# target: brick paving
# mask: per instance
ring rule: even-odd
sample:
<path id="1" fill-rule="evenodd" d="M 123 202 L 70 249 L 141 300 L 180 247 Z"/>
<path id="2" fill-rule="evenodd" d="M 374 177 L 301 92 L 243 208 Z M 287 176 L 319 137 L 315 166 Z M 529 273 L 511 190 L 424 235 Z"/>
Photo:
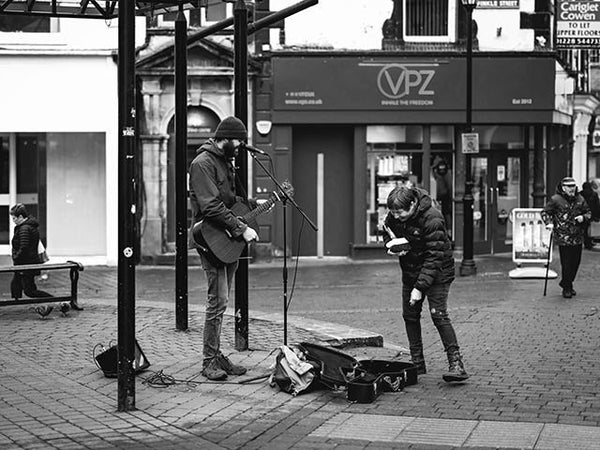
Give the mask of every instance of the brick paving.
<path id="1" fill-rule="evenodd" d="M 429 373 L 419 378 L 419 383 L 398 393 L 384 393 L 371 404 L 349 404 L 343 391 L 320 390 L 294 397 L 274 389 L 262 379 L 243 384 L 234 376 L 225 383 L 208 383 L 199 374 L 203 308 L 203 275 L 197 267 L 190 267 L 190 298 L 189 331 L 176 331 L 173 302 L 173 269 L 165 267 L 139 267 L 136 273 L 136 337 L 152 366 L 136 378 L 136 412 L 117 412 L 117 380 L 104 378 L 91 356 L 97 343 L 107 344 L 117 336 L 116 268 L 86 267 L 80 278 L 80 302 L 86 310 L 63 315 L 56 310 L 44 320 L 26 306 L 0 307 L 0 449 L 208 448 L 244 449 L 331 448 L 527 448 L 536 449 L 597 448 L 600 437 L 600 408 L 597 381 L 600 376 L 598 305 L 600 252 L 585 252 L 575 299 L 565 300 L 557 295 L 556 281 L 549 282 L 549 295 L 542 297 L 540 280 L 511 280 L 505 275 L 512 266 L 509 256 L 478 259 L 478 276 L 456 280 L 452 294 L 464 300 L 451 308 L 472 377 L 468 384 L 451 386 L 442 382 L 439 375 L 445 365 L 433 327 L 424 319 L 424 338 L 428 348 Z M 375 285 L 385 294 L 397 288 L 397 267 L 394 263 L 334 261 L 327 264 L 307 262 L 301 270 L 295 299 L 305 304 L 335 295 L 351 297 L 362 295 L 361 287 Z M 359 313 L 375 332 L 353 329 L 351 312 L 335 311 L 321 316 L 330 322 L 320 322 L 310 314 L 295 316 L 288 324 L 288 341 L 347 342 L 358 336 L 370 343 L 384 342 L 385 347 L 348 347 L 343 350 L 359 358 L 391 358 L 405 341 L 402 334 L 383 321 L 370 323 L 368 307 Z M 281 316 L 276 309 L 250 312 L 250 351 L 233 351 L 233 319 L 230 312 L 224 322 L 223 347 L 233 360 L 250 368 L 249 378 L 269 373 L 276 348 L 283 343 Z M 251 289 L 263 299 L 279 297 L 280 266 L 276 263 L 250 266 Z M 159 370 L 175 379 L 175 384 L 162 388 L 152 387 L 143 380 Z M 68 288 L 68 279 L 54 273 L 39 286 L 52 292 Z M 8 277 L 0 278 L 0 285 L 8 287 Z"/>

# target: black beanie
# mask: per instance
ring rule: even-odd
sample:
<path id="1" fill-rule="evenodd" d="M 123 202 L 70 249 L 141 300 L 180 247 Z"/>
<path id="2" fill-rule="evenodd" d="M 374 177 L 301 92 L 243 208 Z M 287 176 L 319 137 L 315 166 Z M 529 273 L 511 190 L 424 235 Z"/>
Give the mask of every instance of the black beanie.
<path id="1" fill-rule="evenodd" d="M 229 116 L 222 120 L 217 127 L 214 136 L 215 139 L 230 139 L 247 140 L 247 131 L 242 121 L 235 117 Z"/>

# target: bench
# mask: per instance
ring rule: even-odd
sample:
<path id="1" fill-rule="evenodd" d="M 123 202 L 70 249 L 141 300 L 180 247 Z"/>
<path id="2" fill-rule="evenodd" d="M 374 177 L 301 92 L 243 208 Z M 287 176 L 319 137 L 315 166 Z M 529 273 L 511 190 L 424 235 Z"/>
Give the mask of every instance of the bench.
<path id="1" fill-rule="evenodd" d="M 64 263 L 55 263 L 33 264 L 10 266 L 0 266 L 0 273 L 9 273 L 35 271 L 66 270 L 70 270 L 71 290 L 71 295 L 67 297 L 45 297 L 21 299 L 16 299 L 4 301 L 0 301 L 0 306 L 30 304 L 69 301 L 72 309 L 77 310 L 84 309 L 77 304 L 77 288 L 79 276 L 79 271 L 84 270 L 83 264 L 72 261 L 68 261 Z"/>

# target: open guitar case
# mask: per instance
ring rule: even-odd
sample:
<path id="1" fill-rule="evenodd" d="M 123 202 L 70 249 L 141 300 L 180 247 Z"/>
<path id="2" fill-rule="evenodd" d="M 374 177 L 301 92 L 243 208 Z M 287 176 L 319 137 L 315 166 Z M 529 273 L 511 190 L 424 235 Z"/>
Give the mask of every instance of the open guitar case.
<path id="1" fill-rule="evenodd" d="M 388 360 L 358 360 L 351 356 L 330 347 L 312 343 L 303 342 L 297 345 L 308 361 L 317 367 L 317 380 L 324 387 L 335 390 L 346 389 L 348 401 L 360 403 L 371 403 L 383 392 L 397 392 L 403 390 L 405 386 L 416 385 L 418 381 L 417 370 L 414 364 L 407 362 Z"/>

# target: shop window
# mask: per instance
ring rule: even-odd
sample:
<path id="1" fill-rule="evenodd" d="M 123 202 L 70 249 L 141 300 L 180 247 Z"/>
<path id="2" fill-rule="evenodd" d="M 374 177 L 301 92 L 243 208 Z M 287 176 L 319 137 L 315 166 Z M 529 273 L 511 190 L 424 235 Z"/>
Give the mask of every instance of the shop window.
<path id="1" fill-rule="evenodd" d="M 455 31 L 456 2 L 448 0 L 404 0 L 404 36 L 406 41 L 421 42 L 453 42 Z"/>
<path id="2" fill-rule="evenodd" d="M 390 192 L 397 186 L 423 186 L 423 153 L 419 150 L 407 151 L 400 148 L 403 144 L 375 144 L 369 143 L 367 149 L 367 243 L 374 243 L 382 241 L 381 233 L 383 222 L 387 213 L 387 198 Z M 449 231 L 452 225 L 452 185 L 453 181 L 452 164 L 452 152 L 433 152 L 431 156 L 431 172 L 429 176 L 430 195 L 436 201 L 435 205 L 441 210 L 445 217 Z"/>

